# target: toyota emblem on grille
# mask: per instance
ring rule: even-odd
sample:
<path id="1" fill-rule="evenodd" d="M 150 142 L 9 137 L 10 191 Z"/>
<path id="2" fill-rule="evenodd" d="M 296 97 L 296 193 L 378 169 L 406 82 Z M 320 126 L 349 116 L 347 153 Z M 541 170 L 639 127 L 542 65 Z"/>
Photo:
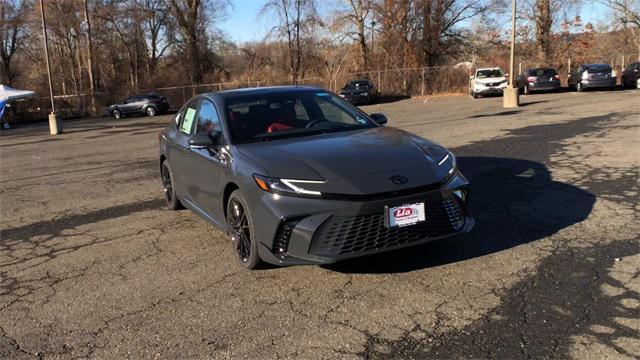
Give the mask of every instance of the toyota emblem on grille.
<path id="1" fill-rule="evenodd" d="M 391 177 L 390 176 L 390 180 L 393 184 L 400 185 L 406 184 L 408 182 L 408 178 L 405 176 L 399 175 L 395 175 Z"/>

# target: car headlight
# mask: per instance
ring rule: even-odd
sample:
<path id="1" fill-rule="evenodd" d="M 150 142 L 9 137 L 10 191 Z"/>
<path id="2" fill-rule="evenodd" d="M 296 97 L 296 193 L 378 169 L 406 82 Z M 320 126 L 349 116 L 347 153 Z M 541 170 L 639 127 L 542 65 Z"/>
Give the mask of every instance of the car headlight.
<path id="1" fill-rule="evenodd" d="M 482 83 L 480 82 L 474 82 L 474 84 L 475 86 L 481 88 L 486 86 Z"/>
<path id="2" fill-rule="evenodd" d="M 457 167 L 456 159 L 454 154 L 443 147 L 438 145 L 433 145 L 428 147 L 422 147 L 422 148 L 426 155 L 434 161 L 438 166 L 443 167 L 448 166 L 449 168 L 448 173 L 449 175 L 454 173 Z"/>
<path id="3" fill-rule="evenodd" d="M 259 188 L 270 193 L 282 195 L 305 196 L 322 196 L 321 192 L 313 190 L 305 189 L 305 185 L 312 184 L 322 184 L 327 182 L 323 180 L 307 180 L 291 179 L 275 178 L 254 174 L 254 179 Z"/>
<path id="4" fill-rule="evenodd" d="M 367 92 L 365 92 L 360 95 L 364 96 L 369 96 L 369 93 Z"/>
<path id="5" fill-rule="evenodd" d="M 615 78 L 616 76 L 617 78 L 617 74 L 615 70 L 612 70 L 611 73 L 611 77 Z"/>
<path id="6" fill-rule="evenodd" d="M 588 80 L 588 72 L 586 71 L 584 71 L 581 76 L 582 80 Z"/>
<path id="7" fill-rule="evenodd" d="M 453 174 L 453 173 L 456 169 L 457 165 L 455 156 L 452 152 L 448 152 L 438 163 L 439 166 L 447 166 L 448 163 L 450 167 L 448 174 Z"/>

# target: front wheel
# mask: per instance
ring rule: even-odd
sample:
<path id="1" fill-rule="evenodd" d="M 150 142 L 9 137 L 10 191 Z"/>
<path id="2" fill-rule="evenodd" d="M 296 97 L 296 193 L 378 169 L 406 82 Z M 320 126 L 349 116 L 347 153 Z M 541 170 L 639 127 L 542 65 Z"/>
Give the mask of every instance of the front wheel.
<path id="1" fill-rule="evenodd" d="M 116 109 L 113 109 L 111 115 L 112 113 L 112 117 L 116 119 L 120 119 L 122 116 L 122 114 L 120 110 Z"/>
<path id="2" fill-rule="evenodd" d="M 227 226 L 236 257 L 241 265 L 247 269 L 255 269 L 260 265 L 261 261 L 258 254 L 257 243 L 254 237 L 253 222 L 246 202 L 240 192 L 236 190 L 230 196 L 227 206 Z"/>
<path id="3" fill-rule="evenodd" d="M 146 112 L 145 110 L 147 116 L 155 116 L 157 113 L 156 109 L 154 107 L 150 106 L 151 107 L 147 107 Z"/>
<path id="4" fill-rule="evenodd" d="M 583 92 L 584 90 L 583 86 L 580 81 L 576 84 L 576 88 L 577 92 Z"/>
<path id="5" fill-rule="evenodd" d="M 523 91 L 524 93 L 524 95 L 530 95 L 530 90 L 528 86 L 525 86 Z"/>
<path id="6" fill-rule="evenodd" d="M 161 178 L 163 186 L 163 191 L 167 205 L 170 210 L 177 210 L 183 208 L 182 204 L 181 204 L 176 195 L 173 173 L 169 164 L 166 159 L 161 166 Z"/>

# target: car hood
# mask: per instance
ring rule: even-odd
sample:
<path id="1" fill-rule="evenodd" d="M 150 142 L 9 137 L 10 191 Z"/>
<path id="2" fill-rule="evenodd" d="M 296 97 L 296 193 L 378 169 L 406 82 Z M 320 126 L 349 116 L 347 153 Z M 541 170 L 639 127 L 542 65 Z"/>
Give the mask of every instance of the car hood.
<path id="1" fill-rule="evenodd" d="M 495 77 L 479 79 L 475 79 L 476 82 L 481 84 L 492 83 L 501 82 L 507 80 L 507 78 L 503 76 L 504 77 Z"/>
<path id="2" fill-rule="evenodd" d="M 370 129 L 327 134 L 238 145 L 239 151 L 263 167 L 267 173 L 263 175 L 279 178 L 310 180 L 326 180 L 325 184 L 318 185 L 317 191 L 336 193 L 365 194 L 399 190 L 441 182 L 448 174 L 451 163 L 437 165 L 446 150 L 435 143 L 398 129 L 387 127 L 379 127 Z M 404 177 L 406 182 L 399 184 L 393 183 L 390 178 L 397 175 Z"/>

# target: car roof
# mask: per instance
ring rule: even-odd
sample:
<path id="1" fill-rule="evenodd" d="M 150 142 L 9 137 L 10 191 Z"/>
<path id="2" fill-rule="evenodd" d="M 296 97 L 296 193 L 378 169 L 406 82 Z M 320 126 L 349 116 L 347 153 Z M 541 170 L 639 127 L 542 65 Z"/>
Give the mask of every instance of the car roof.
<path id="1" fill-rule="evenodd" d="M 243 88 L 234 89 L 230 90 L 226 90 L 218 92 L 209 93 L 210 96 L 216 94 L 224 98 L 236 96 L 253 95 L 280 93 L 295 91 L 317 91 L 319 90 L 326 91 L 326 90 L 316 86 L 310 86 L 293 85 L 289 86 L 277 86 L 265 87 Z"/>
<path id="2" fill-rule="evenodd" d="M 586 67 L 612 67 L 608 64 L 599 63 L 595 63 L 593 64 L 584 64 L 581 66 Z"/>
<path id="3" fill-rule="evenodd" d="M 476 69 L 476 71 L 493 70 L 502 70 L 498 67 L 488 67 L 486 68 L 480 68 Z"/>

